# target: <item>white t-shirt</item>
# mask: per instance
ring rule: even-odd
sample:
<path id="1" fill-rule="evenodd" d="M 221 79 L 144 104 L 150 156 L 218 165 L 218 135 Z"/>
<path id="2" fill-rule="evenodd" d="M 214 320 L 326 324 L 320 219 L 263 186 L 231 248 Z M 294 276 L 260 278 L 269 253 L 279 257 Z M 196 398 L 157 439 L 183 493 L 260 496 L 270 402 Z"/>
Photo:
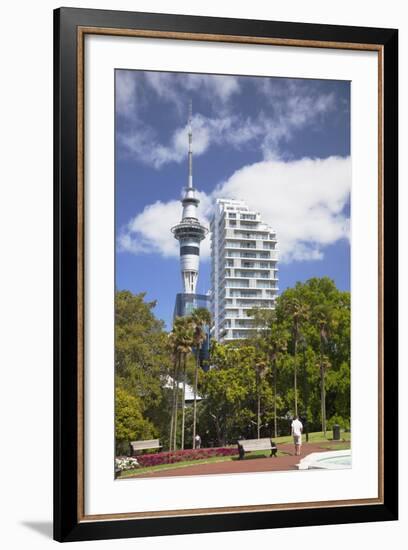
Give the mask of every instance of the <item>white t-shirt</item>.
<path id="1" fill-rule="evenodd" d="M 292 434 L 295 436 L 301 436 L 303 427 L 302 423 L 297 419 L 296 419 L 292 421 Z"/>

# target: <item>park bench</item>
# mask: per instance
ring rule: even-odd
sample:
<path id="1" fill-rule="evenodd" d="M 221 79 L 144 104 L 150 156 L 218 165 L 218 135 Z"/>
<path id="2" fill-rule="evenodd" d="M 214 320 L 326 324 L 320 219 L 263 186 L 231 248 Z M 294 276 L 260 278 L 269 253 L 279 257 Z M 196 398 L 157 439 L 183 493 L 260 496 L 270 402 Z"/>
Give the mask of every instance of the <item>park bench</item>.
<path id="1" fill-rule="evenodd" d="M 153 440 L 136 441 L 130 442 L 131 457 L 137 454 L 137 452 L 144 450 L 157 449 L 161 449 L 162 447 L 160 443 L 159 439 L 151 439 Z"/>
<path id="2" fill-rule="evenodd" d="M 256 439 L 238 440 L 237 444 L 238 444 L 239 459 L 242 460 L 245 456 L 245 452 L 261 450 L 271 450 L 271 458 L 272 456 L 276 457 L 277 451 L 277 447 L 275 443 L 269 438 L 259 438 L 261 439 Z"/>

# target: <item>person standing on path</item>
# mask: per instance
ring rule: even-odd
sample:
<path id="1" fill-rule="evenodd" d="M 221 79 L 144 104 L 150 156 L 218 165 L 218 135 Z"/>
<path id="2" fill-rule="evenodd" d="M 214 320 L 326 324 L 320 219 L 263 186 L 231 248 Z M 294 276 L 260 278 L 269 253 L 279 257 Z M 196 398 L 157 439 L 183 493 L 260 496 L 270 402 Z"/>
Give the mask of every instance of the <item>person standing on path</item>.
<path id="1" fill-rule="evenodd" d="M 303 426 L 301 422 L 298 417 L 296 415 L 292 422 L 291 427 L 291 432 L 294 440 L 295 450 L 295 454 L 296 456 L 300 456 L 300 452 L 302 441 L 302 434 Z"/>

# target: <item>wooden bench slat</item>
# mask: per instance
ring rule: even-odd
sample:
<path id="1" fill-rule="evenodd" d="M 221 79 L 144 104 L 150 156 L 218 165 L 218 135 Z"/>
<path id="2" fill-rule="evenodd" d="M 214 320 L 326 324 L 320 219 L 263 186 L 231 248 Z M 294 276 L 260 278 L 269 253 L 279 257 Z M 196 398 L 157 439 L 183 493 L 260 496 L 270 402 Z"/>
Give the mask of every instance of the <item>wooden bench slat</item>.
<path id="1" fill-rule="evenodd" d="M 276 456 L 277 450 L 276 444 L 274 444 L 270 438 L 260 438 L 262 439 L 240 440 L 238 442 L 238 448 L 241 460 L 243 459 L 246 451 L 267 450 L 271 450 L 271 456 Z"/>
<path id="2" fill-rule="evenodd" d="M 158 439 L 148 439 L 145 441 L 132 441 L 130 444 L 134 447 L 146 447 L 149 449 L 155 447 L 160 446 L 160 440 Z"/>
<path id="3" fill-rule="evenodd" d="M 158 439 L 154 439 L 152 440 L 136 441 L 130 442 L 130 445 L 133 453 L 134 452 L 139 450 L 154 449 L 158 449 L 162 447 L 160 444 L 160 440 Z"/>

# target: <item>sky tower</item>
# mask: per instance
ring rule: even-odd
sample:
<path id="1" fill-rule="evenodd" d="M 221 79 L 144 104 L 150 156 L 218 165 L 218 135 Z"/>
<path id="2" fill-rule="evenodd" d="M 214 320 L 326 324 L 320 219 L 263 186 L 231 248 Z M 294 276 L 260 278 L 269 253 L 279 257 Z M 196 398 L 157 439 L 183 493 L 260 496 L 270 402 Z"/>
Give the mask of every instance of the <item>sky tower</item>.
<path id="1" fill-rule="evenodd" d="M 196 195 L 196 190 L 193 186 L 192 169 L 192 104 L 191 101 L 189 106 L 188 157 L 188 183 L 185 189 L 182 201 L 182 220 L 175 226 L 171 230 L 174 236 L 180 242 L 180 264 L 184 294 L 196 294 L 196 290 L 198 278 L 199 266 L 200 243 L 208 233 L 208 229 L 201 224 L 198 219 L 197 211 L 199 200 Z"/>

